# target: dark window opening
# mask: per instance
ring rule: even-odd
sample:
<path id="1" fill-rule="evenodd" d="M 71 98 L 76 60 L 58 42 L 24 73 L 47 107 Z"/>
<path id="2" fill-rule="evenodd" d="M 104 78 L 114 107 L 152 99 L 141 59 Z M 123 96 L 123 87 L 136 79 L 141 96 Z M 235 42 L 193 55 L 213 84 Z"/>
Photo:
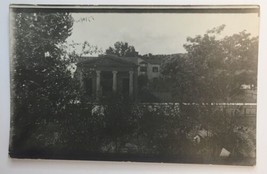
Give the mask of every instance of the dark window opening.
<path id="1" fill-rule="evenodd" d="M 147 67 L 141 66 L 140 69 L 141 72 L 147 72 Z"/>
<path id="2" fill-rule="evenodd" d="M 112 85 L 113 81 L 112 76 L 112 72 L 107 72 L 103 71 L 102 73 L 101 71 L 101 79 L 102 95 L 105 96 L 109 96 L 112 92 Z"/>
<path id="3" fill-rule="evenodd" d="M 85 84 L 84 83 L 85 87 L 85 91 L 87 95 L 91 96 L 92 94 L 93 89 L 92 88 L 92 78 L 86 78 L 84 82 Z"/>
<path id="4" fill-rule="evenodd" d="M 129 94 L 129 79 L 128 78 L 124 78 L 122 81 L 122 93 L 125 98 L 128 98 Z"/>
<path id="5" fill-rule="evenodd" d="M 152 70 L 154 72 L 158 72 L 159 70 L 159 68 L 157 67 L 153 67 Z"/>

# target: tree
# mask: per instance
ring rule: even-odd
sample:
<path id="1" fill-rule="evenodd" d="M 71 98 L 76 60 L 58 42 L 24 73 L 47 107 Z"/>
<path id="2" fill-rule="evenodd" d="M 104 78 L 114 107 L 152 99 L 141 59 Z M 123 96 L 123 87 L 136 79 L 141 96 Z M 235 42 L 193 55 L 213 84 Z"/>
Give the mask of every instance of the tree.
<path id="1" fill-rule="evenodd" d="M 134 46 L 129 46 L 127 42 L 117 42 L 115 43 L 113 48 L 111 47 L 110 47 L 106 50 L 106 54 L 111 54 L 116 55 L 120 57 L 133 57 L 138 56 L 138 52 L 135 50 Z"/>
<path id="2" fill-rule="evenodd" d="M 67 82 L 63 81 L 70 77 L 67 68 L 70 62 L 65 56 L 59 46 L 60 44 L 64 43 L 67 37 L 70 36 L 73 23 L 73 20 L 70 14 L 60 13 L 44 13 L 40 12 L 36 13 L 32 12 L 14 12 L 14 39 L 13 62 L 14 88 L 16 96 L 20 98 L 21 100 L 32 97 L 38 98 L 38 95 L 41 99 L 46 97 L 56 105 L 60 105 L 64 99 L 65 94 L 62 95 Z"/>
<path id="3" fill-rule="evenodd" d="M 173 79 L 172 88 L 174 97 L 182 102 L 219 102 L 217 101 L 228 102 L 236 95 L 240 94 L 241 85 L 246 84 L 256 85 L 257 63 L 258 37 L 251 37 L 250 34 L 243 31 L 242 32 L 221 38 L 220 34 L 223 30 L 225 26 L 223 25 L 208 31 L 203 36 L 199 35 L 193 38 L 188 36 L 187 41 L 189 42 L 183 45 L 187 51 L 187 55 L 177 59 L 173 59 L 164 65 L 162 73 L 168 78 Z"/>
<path id="4" fill-rule="evenodd" d="M 102 49 L 98 48 L 96 45 L 92 45 L 87 41 L 85 41 L 81 43 L 79 43 L 72 41 L 71 43 L 62 45 L 63 49 L 64 47 L 65 54 L 67 54 L 75 63 L 79 60 L 76 60 L 84 56 L 88 55 L 99 54 L 103 54 L 103 53 Z"/>
<path id="5" fill-rule="evenodd" d="M 188 37 L 187 42 L 184 46 L 187 52 L 187 54 L 178 58 L 174 58 L 164 64 L 162 68 L 162 73 L 165 79 L 171 80 L 171 88 L 174 101 L 180 103 L 180 113 L 190 119 L 184 122 L 190 122 L 194 125 L 188 126 L 197 128 L 201 127 L 213 135 L 207 138 L 202 147 L 198 147 L 199 152 L 204 151 L 201 155 L 209 160 L 215 159 L 222 148 L 230 149 L 232 156 L 239 157 L 242 153 L 242 149 L 247 149 L 246 152 L 254 151 L 255 143 L 253 136 L 244 140 L 244 136 L 249 136 L 245 131 L 241 130 L 244 126 L 240 122 L 240 117 L 234 117 L 229 113 L 211 104 L 219 102 L 231 102 L 235 96 L 242 94 L 241 85 L 246 84 L 250 84 L 256 87 L 257 75 L 258 37 L 253 37 L 248 33 L 244 31 L 233 35 L 224 37 L 220 36 L 225 26 L 223 25 L 207 31 L 203 36 L 199 35 L 195 37 Z M 192 114 L 185 110 L 185 102 L 192 103 L 187 106 L 197 111 Z M 256 129 L 253 125 L 247 129 Z"/>
<path id="6" fill-rule="evenodd" d="M 13 25 L 12 32 L 13 36 L 12 45 L 12 67 L 11 71 L 12 79 L 12 125 L 15 128 L 13 134 L 11 148 L 16 150 L 26 148 L 28 142 L 34 136 L 33 132 L 43 124 L 40 124 L 56 118 L 54 117 L 64 114 L 65 107 L 73 97 L 74 93 L 72 89 L 72 81 L 68 67 L 70 65 L 71 61 L 64 53 L 60 47 L 70 35 L 72 30 L 73 20 L 72 16 L 68 13 L 61 12 L 59 13 L 47 12 L 40 10 L 37 11 L 33 10 L 21 10 L 17 9 L 12 12 Z"/>

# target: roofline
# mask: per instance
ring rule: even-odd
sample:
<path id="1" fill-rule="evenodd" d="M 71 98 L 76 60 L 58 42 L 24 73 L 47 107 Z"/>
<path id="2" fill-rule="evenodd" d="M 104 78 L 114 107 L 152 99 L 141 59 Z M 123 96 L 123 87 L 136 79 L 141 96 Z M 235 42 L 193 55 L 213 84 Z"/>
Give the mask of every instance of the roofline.
<path id="1" fill-rule="evenodd" d="M 81 64 L 85 64 L 89 63 L 93 61 L 96 61 L 97 59 L 104 58 L 113 59 L 115 61 L 127 64 L 135 67 L 139 66 L 134 63 L 126 60 L 123 60 L 123 57 L 121 57 L 113 55 L 103 55 L 96 57 L 91 57 L 94 58 L 90 60 L 86 60 L 79 62 L 77 62 L 77 66 L 80 66 Z M 137 58 L 139 58 L 138 56 Z"/>

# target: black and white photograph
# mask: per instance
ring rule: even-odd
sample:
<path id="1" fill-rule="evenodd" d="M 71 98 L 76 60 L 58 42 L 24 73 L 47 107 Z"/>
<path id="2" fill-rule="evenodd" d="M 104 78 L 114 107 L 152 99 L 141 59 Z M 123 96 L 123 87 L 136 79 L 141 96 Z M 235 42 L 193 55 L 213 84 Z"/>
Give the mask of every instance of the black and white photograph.
<path id="1" fill-rule="evenodd" d="M 252 166 L 256 165 L 257 82 L 260 8 L 254 5 L 204 6 L 133 6 L 129 5 L 119 6 L 80 6 L 18 5 L 10 5 L 9 16 L 11 116 L 9 146 L 9 154 L 10 158 L 29 159 L 45 159 L 142 162 L 212 164 Z"/>

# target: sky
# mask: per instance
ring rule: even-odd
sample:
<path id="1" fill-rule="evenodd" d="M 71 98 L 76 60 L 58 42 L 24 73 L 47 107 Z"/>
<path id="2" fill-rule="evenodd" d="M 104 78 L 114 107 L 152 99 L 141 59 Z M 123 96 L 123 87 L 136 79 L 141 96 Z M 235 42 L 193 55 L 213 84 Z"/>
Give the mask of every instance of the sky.
<path id="1" fill-rule="evenodd" d="M 73 31 L 71 36 L 67 40 L 69 43 L 73 41 L 80 43 L 87 41 L 92 45 L 94 45 L 100 48 L 104 51 L 109 47 L 114 45 L 115 42 L 120 41 L 127 42 L 134 47 L 141 55 L 150 53 L 155 54 L 165 54 L 184 53 L 183 43 L 184 45 L 188 36 L 193 37 L 197 35 L 203 35 L 208 30 L 221 25 L 225 23 L 226 27 L 221 35 L 223 36 L 230 35 L 245 30 L 254 36 L 258 36 L 258 28 L 259 18 L 256 13 L 230 14 L 222 13 L 151 13 L 76 13 L 72 13 L 74 20 Z"/>

